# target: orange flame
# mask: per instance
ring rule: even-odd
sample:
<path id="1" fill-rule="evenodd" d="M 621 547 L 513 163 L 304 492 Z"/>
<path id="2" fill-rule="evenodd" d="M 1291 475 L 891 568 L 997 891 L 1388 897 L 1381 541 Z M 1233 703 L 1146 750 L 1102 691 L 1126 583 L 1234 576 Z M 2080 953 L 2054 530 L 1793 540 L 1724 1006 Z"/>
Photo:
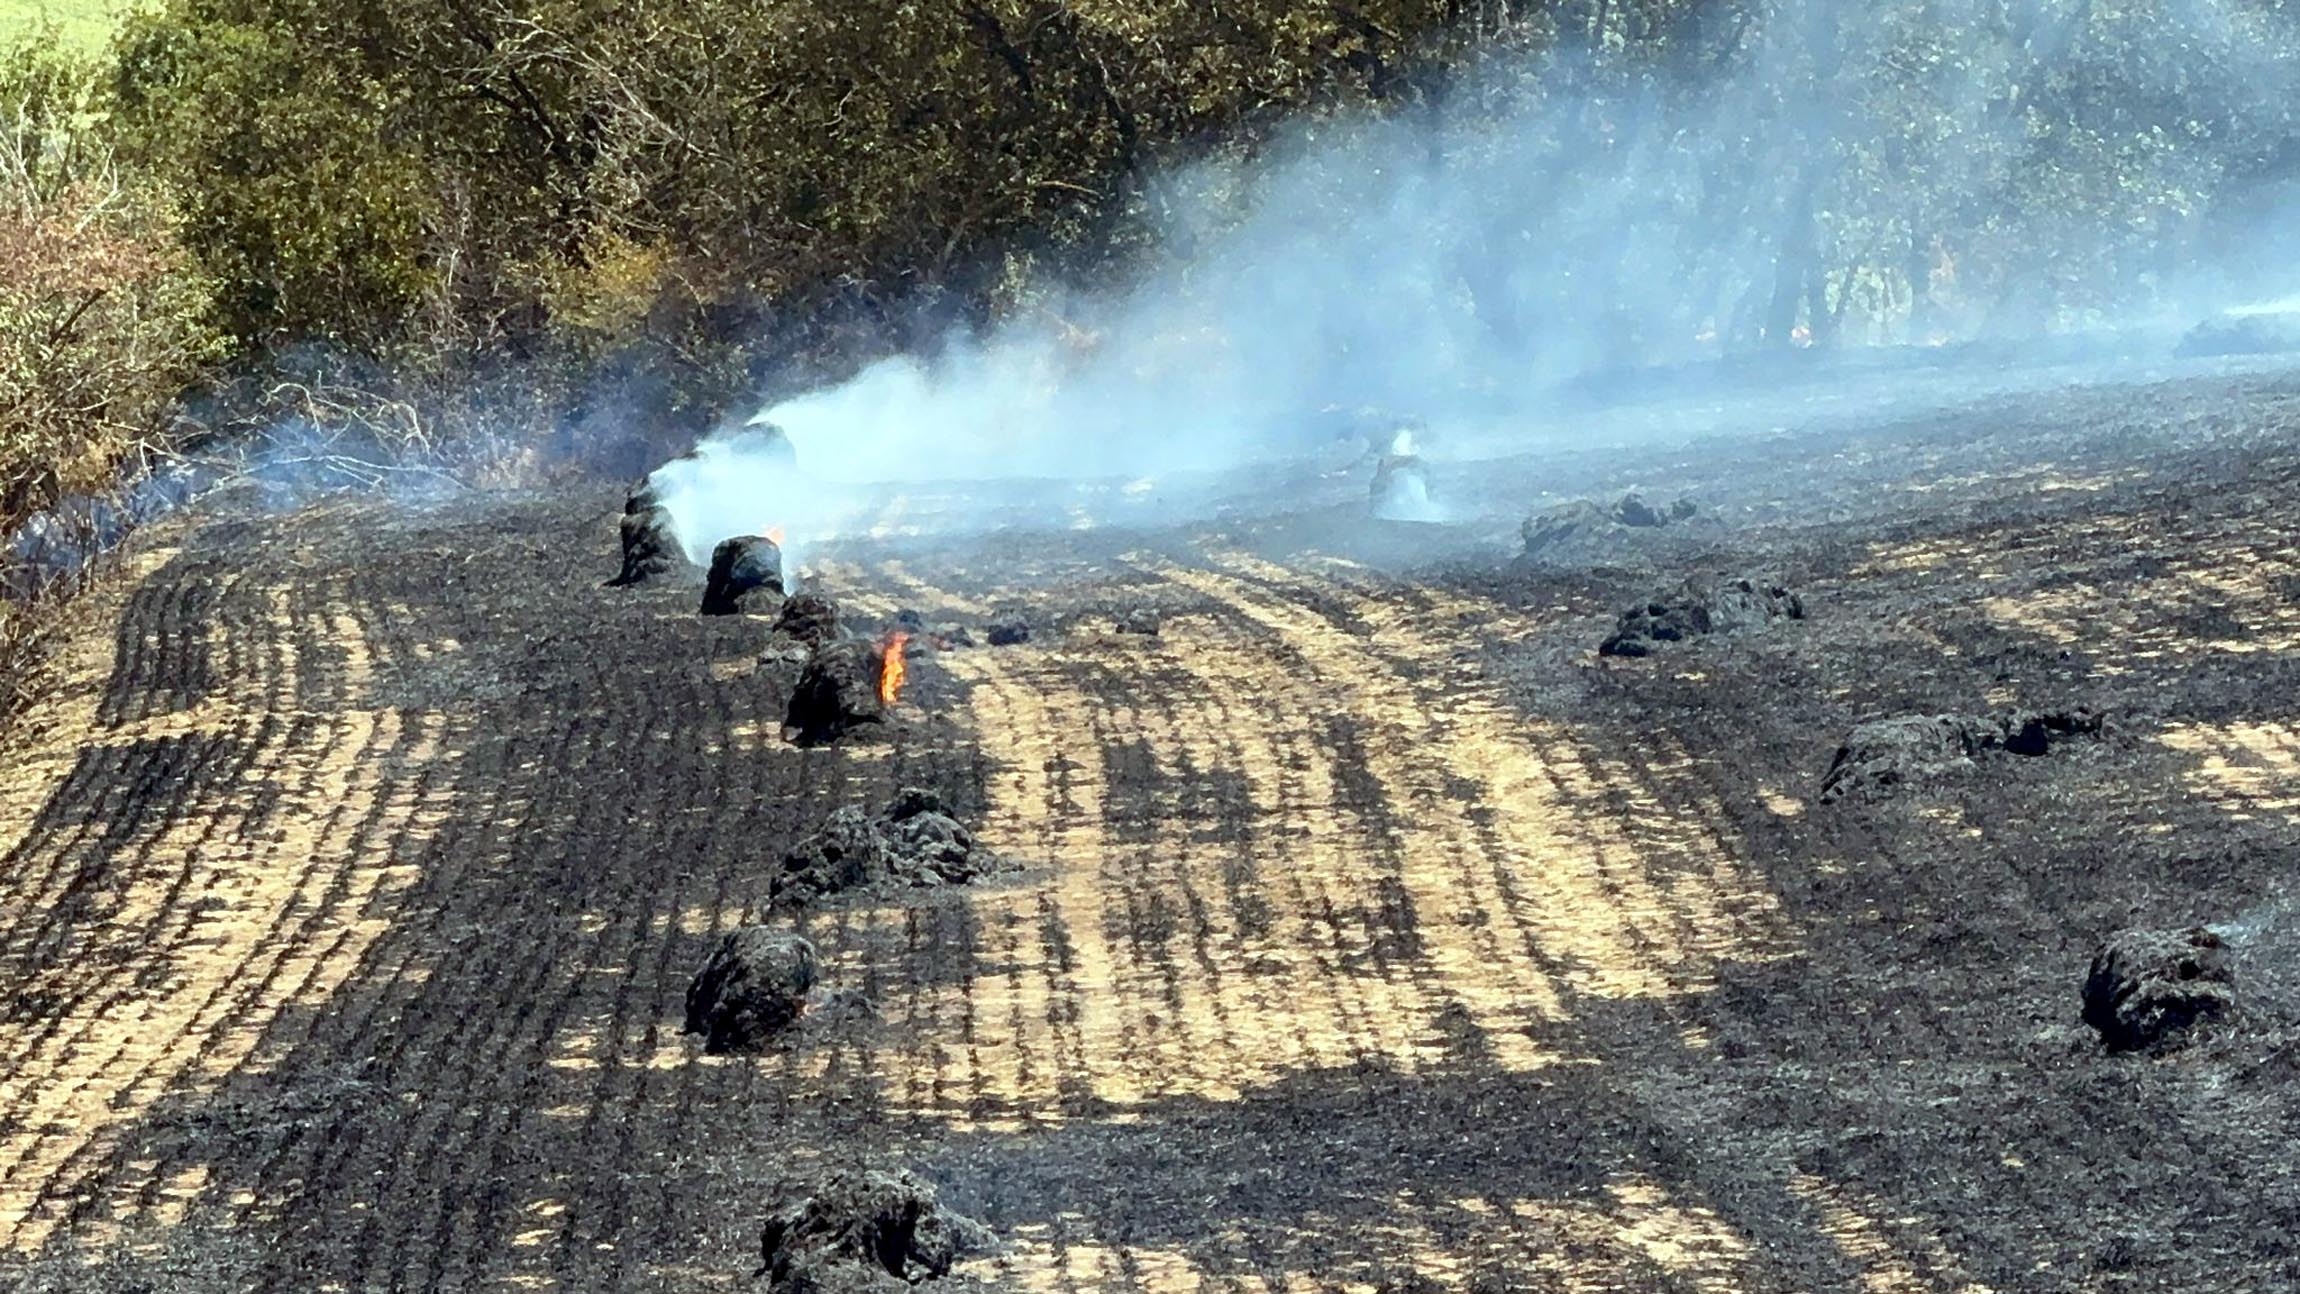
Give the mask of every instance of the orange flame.
<path id="1" fill-rule="evenodd" d="M 783 546 L 785 541 L 785 532 L 782 526 L 774 526 L 766 529 L 763 536 L 779 548 Z"/>
<path id="2" fill-rule="evenodd" d="M 889 634 L 882 648 L 879 687 L 879 698 L 883 707 L 891 708 L 898 703 L 907 673 L 904 650 L 910 635 L 897 631 Z"/>

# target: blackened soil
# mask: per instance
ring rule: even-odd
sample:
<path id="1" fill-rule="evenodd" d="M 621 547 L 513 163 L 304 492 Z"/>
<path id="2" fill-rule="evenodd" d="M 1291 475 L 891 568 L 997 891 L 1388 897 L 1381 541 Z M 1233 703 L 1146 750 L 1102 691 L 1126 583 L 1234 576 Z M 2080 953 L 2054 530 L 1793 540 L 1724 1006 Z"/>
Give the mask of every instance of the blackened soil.
<path id="1" fill-rule="evenodd" d="M 2300 1279 L 2300 1077 L 2290 890 L 2300 817 L 2300 382 L 2250 377 L 2054 394 L 1873 427 L 1654 454 L 1645 464 L 1497 464 L 1487 486 L 1601 493 L 1619 472 L 1719 501 L 1714 573 L 1764 568 L 1802 594 L 1806 619 L 1604 660 L 1591 647 L 1654 572 L 1455 561 L 1403 568 L 1306 511 L 1145 536 L 1017 535 L 900 553 L 855 544 L 825 555 L 823 582 L 864 630 L 912 607 L 936 623 L 1027 611 L 1029 643 L 915 656 L 903 705 L 859 741 L 802 750 L 780 737 L 790 675 L 760 666 L 761 625 L 694 615 L 692 586 L 606 589 L 568 567 L 616 561 L 616 498 L 494 497 L 413 515 L 372 504 L 183 519 L 147 536 L 68 641 L 72 682 L 16 733 L 0 787 L 0 1274 L 32 1290 L 746 1290 L 772 1185 L 834 1162 L 914 1170 L 1007 1243 L 949 1281 L 1073 1289 L 2284 1290 Z M 983 885 L 768 918 L 775 860 L 840 805 L 878 806 L 909 785 L 930 787 L 1020 869 Z M 2108 1057 L 2078 1015 L 2087 960 L 2111 930 L 2201 923 L 2228 940 L 2241 1010 L 2177 1053 Z M 725 932 L 758 919 L 800 921 L 830 989 L 865 995 L 868 1019 L 790 1032 L 760 1056 L 712 1057 L 678 1031 L 687 979 Z M 2116 717 L 2110 737 L 1852 801 L 1818 799 L 1842 735 L 1879 716 L 2082 709 Z M 1156 606 L 1158 635 L 1116 633 L 1110 606 Z"/>

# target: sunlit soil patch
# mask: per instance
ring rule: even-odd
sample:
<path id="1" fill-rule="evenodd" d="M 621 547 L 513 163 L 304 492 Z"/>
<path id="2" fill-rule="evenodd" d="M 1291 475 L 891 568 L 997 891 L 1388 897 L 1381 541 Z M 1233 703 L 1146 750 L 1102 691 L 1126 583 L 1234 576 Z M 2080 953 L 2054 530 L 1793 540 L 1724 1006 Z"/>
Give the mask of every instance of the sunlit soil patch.
<path id="1" fill-rule="evenodd" d="M 1416 617 L 1326 584 L 1288 590 L 1277 572 L 1232 557 L 1233 573 L 1146 567 L 1215 610 L 1178 619 L 1119 663 L 1094 636 L 942 657 L 942 668 L 969 687 L 965 722 L 999 757 L 979 835 L 1003 853 L 1044 863 L 1043 880 L 964 898 L 982 972 L 884 1007 L 917 1041 L 867 1062 L 891 1108 L 995 1129 L 1047 1124 L 1090 1114 L 1123 1122 L 1148 1102 L 1187 1096 L 1227 1101 L 1301 1071 L 1373 1062 L 1410 1072 L 1473 1048 L 1504 1069 L 1521 1071 L 1577 1058 L 1534 1040 L 1572 1019 L 1577 996 L 1666 998 L 1703 992 L 1721 960 L 1780 957 L 1792 943 L 1773 897 L 1730 858 L 1703 816 L 1716 813 L 1684 755 L 1656 748 L 1635 764 L 1512 713 L 1456 660 L 1495 609 L 1467 601 Z M 1306 602 L 1345 599 L 1372 634 L 1348 634 Z M 1151 825 L 1113 819 L 1108 805 L 1148 794 L 1157 806 Z M 888 925 L 862 943 L 899 946 L 909 932 Z M 1232 788 L 1227 809 L 1193 798 L 1206 786 Z"/>
<path id="2" fill-rule="evenodd" d="M 390 925 L 388 899 L 418 875 L 379 843 L 422 841 L 443 821 L 440 801 L 413 772 L 437 761 L 463 721 L 437 713 L 380 706 L 373 700 L 385 641 L 335 598 L 318 607 L 280 587 L 249 587 L 227 586 L 235 622 L 171 611 L 188 585 L 155 586 L 165 597 L 131 604 L 114 662 L 77 661 L 71 684 L 30 721 L 53 741 L 8 764 L 0 834 L 13 840 L 3 897 L 16 922 L 0 939 L 24 1010 L 0 1024 L 0 1245 L 30 1252 L 69 1220 L 80 1243 L 101 1246 L 119 1225 L 179 1218 L 207 1181 L 202 1165 L 165 1164 L 105 1177 L 111 1152 L 163 1100 L 205 1093 L 279 1063 L 264 1041 L 282 1011 L 325 1003 Z M 105 764 L 174 789 L 169 813 L 37 829 L 34 814 L 83 769 Z M 103 691 L 125 671 L 158 684 L 136 711 L 105 714 Z M 228 661 L 201 692 L 172 683 L 186 660 Z M 241 633 L 252 627 L 265 639 L 252 656 Z M 149 631 L 137 623 L 138 608 L 160 618 Z M 107 1199 L 83 1194 L 100 1177 Z"/>
<path id="3" fill-rule="evenodd" d="M 2048 534 L 2027 528 L 2004 528 L 1978 533 L 1939 535 L 1871 544 L 1867 555 L 1848 572 L 1859 579 L 1943 570 L 1980 582 L 2002 579 L 2031 559 L 2062 561 L 2069 555 L 2061 547 L 2072 539 L 2094 560 L 2111 559 L 2142 544 L 2150 532 L 2144 522 L 2129 516 L 2086 517 L 2080 531 Z M 2056 488 L 2088 492 L 2108 488 L 2108 477 L 2096 484 L 2066 483 Z M 2038 542 L 2048 537 L 2058 542 L 2051 548 Z"/>
<path id="4" fill-rule="evenodd" d="M 1080 1214 L 1016 1229 L 1010 1253 L 961 1270 L 1029 1291 L 1127 1290 L 1153 1294 L 1190 1294 L 1209 1289 L 1277 1292 L 1305 1288 L 1341 1291 L 1543 1289 L 1594 1291 L 1658 1288 L 1725 1294 L 1747 1288 L 1754 1274 L 1754 1246 L 1711 1207 L 1679 1196 L 1651 1178 L 1625 1173 L 1606 1183 L 1601 1194 L 1572 1199 L 1468 1197 L 1435 1201 L 1401 1190 L 1382 1203 L 1382 1222 L 1310 1214 L 1298 1229 L 1230 1229 L 1188 1249 L 1116 1242 L 1093 1232 Z M 1310 1257 L 1331 1250 L 1334 1235 L 1348 1235 L 1359 1256 L 1313 1266 Z"/>
<path id="5" fill-rule="evenodd" d="M 1973 561 L 1983 549 L 1974 541 L 1949 538 L 1930 538 L 1894 545 L 1878 545 L 1866 559 L 1853 567 L 1851 573 L 1855 578 L 1928 571 Z"/>
<path id="6" fill-rule="evenodd" d="M 2082 647 L 2105 675 L 2124 674 L 2140 663 L 2178 658 L 2199 653 L 2281 652 L 2300 647 L 2300 609 L 2280 598 L 2260 568 L 2234 562 L 2235 569 L 2167 576 L 2140 586 L 2078 586 L 1984 599 L 1978 606 L 1995 623 L 2068 647 Z"/>
<path id="7" fill-rule="evenodd" d="M 1920 1219 L 1903 1219 L 1896 1225 L 1881 1217 L 1877 1204 L 1863 1198 L 1855 1188 L 1836 1185 L 1802 1172 L 1793 1177 L 1789 1190 L 1817 1211 L 1823 1230 L 1859 1273 L 1859 1288 L 1866 1294 L 1990 1294 L 1990 1288 L 1964 1278 L 1960 1264 L 1937 1237 L 1924 1230 Z"/>
<path id="8" fill-rule="evenodd" d="M 2225 725 L 2184 725 L 2167 730 L 2160 739 L 2172 749 L 2195 757 L 2195 765 L 2184 776 L 2194 795 L 2223 807 L 2241 820 L 2263 815 L 2300 816 L 2300 731 L 2287 724 L 2267 722 Z"/>
<path id="9" fill-rule="evenodd" d="M 2141 477 L 2144 473 L 2138 469 L 2072 475 L 2055 466 L 2044 465 L 2020 471 L 1986 471 L 1959 475 L 1931 476 L 1905 483 L 1902 488 L 1908 493 L 1924 496 L 1934 495 L 1961 496 L 1980 490 L 2004 491 L 2011 489 L 2042 494 L 2069 493 L 2100 493 Z"/>

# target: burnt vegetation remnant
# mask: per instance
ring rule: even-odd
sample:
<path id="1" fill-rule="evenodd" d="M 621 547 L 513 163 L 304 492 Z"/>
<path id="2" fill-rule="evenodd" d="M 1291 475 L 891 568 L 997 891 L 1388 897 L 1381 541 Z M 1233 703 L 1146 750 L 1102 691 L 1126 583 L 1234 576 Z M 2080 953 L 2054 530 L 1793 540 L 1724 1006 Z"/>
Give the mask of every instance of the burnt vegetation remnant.
<path id="1" fill-rule="evenodd" d="M 1717 529 L 1692 501 L 1680 498 L 1664 508 L 1648 504 L 1642 496 L 1632 491 L 1610 506 L 1580 499 L 1529 517 L 1521 524 L 1522 560 L 1542 564 L 1598 564 L 1692 550 L 1701 537 L 1714 535 Z"/>
<path id="2" fill-rule="evenodd" d="M 1760 631 L 1780 620 L 1803 620 L 1806 611 L 1798 594 L 1771 580 L 1759 577 L 1734 578 L 1698 576 L 1687 580 L 1672 593 L 1625 610 L 1618 617 L 1614 631 L 1599 644 L 1600 655 L 1631 658 L 1650 655 L 1658 644 L 1680 642 L 1702 636 Z"/>
<path id="3" fill-rule="evenodd" d="M 933 1186 L 905 1171 L 882 1172 L 850 1167 L 829 1170 L 810 1181 L 784 1184 L 775 1193 L 760 1234 L 761 1274 L 773 1290 L 802 1294 L 898 1294 L 924 1282 L 946 1276 L 962 1258 L 991 1249 L 995 1239 L 987 1228 L 942 1204 Z"/>
<path id="4" fill-rule="evenodd" d="M 2229 1014 L 2235 1003 L 2235 982 L 2225 942 L 2209 928 L 2195 927 L 2175 930 L 2127 929 L 2109 937 L 2092 959 L 2083 988 L 2083 1017 L 2111 1052 L 2143 1052 L 2163 1050 L 2175 1045 L 2193 1026 Z"/>
<path id="5" fill-rule="evenodd" d="M 836 810 L 822 828 L 786 854 L 770 886 L 775 906 L 805 906 L 839 893 L 970 883 L 1004 867 L 1003 859 L 979 844 L 933 792 L 912 788 L 903 790 L 886 809 L 874 817 L 853 806 Z"/>
<path id="6" fill-rule="evenodd" d="M 770 631 L 774 637 L 818 650 L 841 640 L 841 613 L 837 602 L 826 594 L 812 591 L 802 591 L 787 598 L 781 605 Z"/>
<path id="7" fill-rule="evenodd" d="M 939 651 L 956 650 L 975 646 L 973 634 L 966 626 L 953 622 L 930 622 L 914 608 L 904 608 L 897 611 L 893 622 L 902 631 L 910 634 Z"/>
<path id="8" fill-rule="evenodd" d="M 626 512 L 620 521 L 621 567 L 617 576 L 609 582 L 611 586 L 622 587 L 642 584 L 673 574 L 687 563 L 677 540 L 671 514 L 660 505 L 649 505 L 639 510 Z"/>
<path id="9" fill-rule="evenodd" d="M 748 926 L 725 935 L 691 982 L 686 995 L 684 1033 L 702 1035 L 705 1050 L 714 1054 L 755 1050 L 800 1019 L 816 980 L 817 960 L 813 944 L 796 934 L 763 926 Z"/>
<path id="10" fill-rule="evenodd" d="M 1156 637 L 1162 632 L 1164 616 L 1155 606 L 1137 606 L 1122 611 L 1115 616 L 1112 622 L 1113 629 L 1120 634 Z"/>
<path id="11" fill-rule="evenodd" d="M 739 536 L 722 541 L 714 548 L 699 612 L 706 616 L 779 613 L 785 603 L 781 550 L 772 539 L 760 536 Z"/>
<path id="12" fill-rule="evenodd" d="M 1920 785 L 1975 768 L 1980 760 L 1993 753 L 2040 758 L 2076 739 L 2098 740 L 2104 732 L 2105 718 L 2089 710 L 2022 712 L 2001 716 L 1954 714 L 1897 716 L 1860 723 L 1851 730 L 1834 755 L 1822 782 L 1821 799 L 1829 801 L 1888 792 L 1895 788 Z"/>

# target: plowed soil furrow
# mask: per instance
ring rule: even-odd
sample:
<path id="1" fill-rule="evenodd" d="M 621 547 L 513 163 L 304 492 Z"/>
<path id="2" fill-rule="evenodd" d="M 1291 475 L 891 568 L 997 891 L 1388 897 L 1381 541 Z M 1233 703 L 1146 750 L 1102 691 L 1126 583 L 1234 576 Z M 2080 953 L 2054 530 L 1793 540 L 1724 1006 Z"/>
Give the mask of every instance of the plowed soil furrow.
<path id="1" fill-rule="evenodd" d="M 2065 1291 L 2289 1286 L 2289 1039 L 2271 997 L 2215 1043 L 2167 1061 L 2104 1059 L 2073 1022 L 2074 983 L 2096 935 L 2126 921 L 2217 921 L 2244 950 L 2277 945 L 2300 828 L 2295 459 L 2266 432 L 2257 452 L 2193 446 L 2159 464 L 2092 463 L 2082 489 L 2043 489 L 2077 432 L 2047 403 L 1974 473 L 1949 473 L 1970 437 L 1930 421 L 1893 446 L 1808 447 L 1893 515 L 1717 534 L 1804 589 L 1810 621 L 1619 663 L 1588 652 L 1614 606 L 1677 572 L 1359 564 L 1399 534 L 1326 513 L 1124 536 L 1085 531 L 904 547 L 892 536 L 947 502 L 889 506 L 882 535 L 825 547 L 818 575 L 865 634 L 905 607 L 974 626 L 1005 605 L 1031 613 L 1029 644 L 923 654 L 893 723 L 819 750 L 780 740 L 786 674 L 755 663 L 762 623 L 696 618 L 693 588 L 600 589 L 613 515 L 600 499 L 478 498 L 422 512 L 357 503 L 179 524 L 132 547 L 0 787 L 0 1282 L 53 1291 L 744 1290 L 768 1187 L 788 1173 L 850 1159 L 926 1172 L 1009 1243 L 959 1279 L 1026 1290 Z M 839 898 L 798 916 L 767 904 L 776 859 L 839 805 L 880 806 L 901 785 L 933 787 L 1017 870 L 972 887 Z M 1822 803 L 1817 781 L 1857 717 L 2083 704 L 2122 716 L 2102 742 L 1852 804 Z M 679 1031 L 687 977 L 720 935 L 751 921 L 795 922 L 867 1012 L 813 1017 L 756 1056 L 709 1057 Z M 1757 454 L 1719 464 L 1720 516 L 1798 517 L 1796 490 Z M 2294 412 L 2274 384 L 2177 396 L 2239 401 L 2262 428 Z M 1157 635 L 1112 631 L 1131 606 L 1161 611 Z M 1895 493 L 1889 463 L 1956 477 Z"/>

